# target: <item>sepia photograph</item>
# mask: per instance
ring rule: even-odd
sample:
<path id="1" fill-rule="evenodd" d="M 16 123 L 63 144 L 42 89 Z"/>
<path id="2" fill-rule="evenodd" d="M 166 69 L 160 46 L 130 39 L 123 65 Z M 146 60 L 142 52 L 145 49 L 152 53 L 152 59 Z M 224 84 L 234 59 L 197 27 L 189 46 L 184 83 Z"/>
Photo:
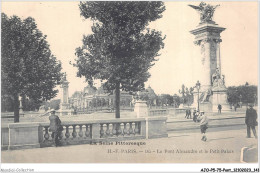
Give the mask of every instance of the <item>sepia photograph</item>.
<path id="1" fill-rule="evenodd" d="M 1 1 L 1 8 L 1 168 L 1 172 L 33 172 L 54 171 L 50 164 L 109 164 L 132 164 L 127 167 L 136 164 L 166 164 L 170 165 L 181 164 L 181 171 L 190 171 L 189 166 L 196 166 L 195 172 L 259 172 L 258 159 L 258 105 L 259 1 Z M 73 169 L 67 165 L 54 168 L 56 172 L 80 171 L 81 166 Z M 47 164 L 38 168 L 32 167 L 28 164 Z M 224 164 L 237 164 L 237 167 L 231 167 Z M 215 167 L 206 164 L 221 164 Z M 123 171 L 130 171 L 135 168 L 130 168 Z M 26 164 L 19 167 L 15 164 Z"/>

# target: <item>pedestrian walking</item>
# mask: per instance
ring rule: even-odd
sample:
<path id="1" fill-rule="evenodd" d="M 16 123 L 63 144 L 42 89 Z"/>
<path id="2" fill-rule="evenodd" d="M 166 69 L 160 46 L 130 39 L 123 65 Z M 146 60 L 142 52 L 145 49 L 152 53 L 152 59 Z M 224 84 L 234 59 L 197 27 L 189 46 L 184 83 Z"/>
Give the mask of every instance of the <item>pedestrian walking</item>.
<path id="1" fill-rule="evenodd" d="M 221 114 L 222 106 L 221 104 L 218 104 L 218 113 Z"/>
<path id="2" fill-rule="evenodd" d="M 196 122 L 196 108 L 193 113 L 193 121 Z"/>
<path id="3" fill-rule="evenodd" d="M 208 128 L 208 124 L 209 120 L 205 113 L 203 112 L 201 112 L 200 116 L 197 118 L 200 122 L 200 128 L 202 136 L 201 140 L 203 141 L 207 141 L 206 132 L 206 131 Z"/>
<path id="4" fill-rule="evenodd" d="M 249 107 L 246 112 L 245 123 L 247 126 L 247 138 L 250 138 L 251 136 L 251 132 L 250 130 L 251 128 L 256 139 L 257 137 L 255 126 L 259 125 L 258 124 L 257 119 L 257 113 L 255 109 L 253 109 L 253 104 L 250 104 Z"/>
<path id="5" fill-rule="evenodd" d="M 189 114 L 189 110 L 187 108 L 185 112 L 186 112 L 185 118 L 189 119 L 188 118 Z"/>
<path id="6" fill-rule="evenodd" d="M 234 109 L 236 113 L 237 108 L 237 104 L 234 104 Z"/>
<path id="7" fill-rule="evenodd" d="M 193 118 L 191 116 L 191 109 L 188 109 L 188 119 L 189 119 Z"/>
<path id="8" fill-rule="evenodd" d="M 50 111 L 51 115 L 49 117 L 50 122 L 50 126 L 49 131 L 52 132 L 52 138 L 54 139 L 55 145 L 56 147 L 61 145 L 61 143 L 59 139 L 60 136 L 63 129 L 63 126 L 61 125 L 61 121 L 59 117 L 56 115 L 55 114 L 55 110 L 53 109 L 51 110 Z"/>

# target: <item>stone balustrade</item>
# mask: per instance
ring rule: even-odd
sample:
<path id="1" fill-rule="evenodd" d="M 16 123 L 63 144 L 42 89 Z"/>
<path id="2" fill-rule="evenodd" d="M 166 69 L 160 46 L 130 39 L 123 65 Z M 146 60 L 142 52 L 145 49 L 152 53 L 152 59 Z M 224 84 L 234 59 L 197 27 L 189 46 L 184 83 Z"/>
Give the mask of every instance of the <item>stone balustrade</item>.
<path id="1" fill-rule="evenodd" d="M 59 135 L 59 137 L 63 145 L 82 144 L 94 142 L 105 141 L 109 140 L 110 141 L 120 140 L 141 139 L 145 138 L 145 118 L 139 119 L 122 119 L 106 120 L 86 121 L 66 122 L 62 122 L 63 130 Z M 49 131 L 49 123 L 40 123 L 41 129 L 42 127 L 41 134 L 42 136 L 41 147 L 45 147 L 49 146 L 53 144 L 53 137 Z"/>
<path id="2" fill-rule="evenodd" d="M 62 145 L 70 145 L 85 144 L 95 142 L 106 141 L 114 141 L 133 140 L 153 138 L 167 137 L 166 123 L 167 117 L 153 117 L 118 119 L 96 120 L 82 121 L 78 121 L 62 122 L 63 130 L 59 135 L 60 140 L 61 138 Z M 53 145 L 53 138 L 52 134 L 49 130 L 49 123 L 13 123 L 2 125 L 1 130 L 1 147 L 3 150 L 7 149 L 11 150 L 16 149 L 37 148 L 42 147 L 48 147 Z"/>
<path id="3" fill-rule="evenodd" d="M 153 110 L 149 110 L 149 116 L 156 116 L 167 115 L 168 114 L 168 110 L 166 109 L 151 109 Z"/>

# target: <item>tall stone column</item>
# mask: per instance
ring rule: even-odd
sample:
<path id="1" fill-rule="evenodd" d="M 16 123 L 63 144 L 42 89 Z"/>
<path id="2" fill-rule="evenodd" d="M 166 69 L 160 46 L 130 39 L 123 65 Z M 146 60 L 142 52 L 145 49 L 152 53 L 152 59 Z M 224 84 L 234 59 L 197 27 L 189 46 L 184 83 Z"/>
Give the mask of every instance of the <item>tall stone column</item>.
<path id="1" fill-rule="evenodd" d="M 72 115 L 70 114 L 74 111 L 72 110 L 70 110 L 69 97 L 68 89 L 69 87 L 69 83 L 66 78 L 66 73 L 65 76 L 62 80 L 61 84 L 62 92 L 62 96 L 60 105 L 60 109 L 57 111 L 59 114 L 60 115 Z"/>
<path id="2" fill-rule="evenodd" d="M 62 104 L 61 102 L 62 109 L 67 109 L 68 107 L 68 90 L 69 84 L 68 86 L 69 82 L 66 80 L 65 79 L 62 83 L 61 87 L 62 89 L 63 94 L 62 99 Z"/>
<path id="3" fill-rule="evenodd" d="M 213 72 L 214 74 L 217 68 L 221 68 L 220 56 L 219 53 L 220 52 L 219 48 L 219 44 L 221 41 L 220 37 L 220 33 L 226 29 L 221 27 L 220 27 L 215 24 L 209 24 L 205 23 L 207 24 L 200 25 L 194 30 L 190 31 L 194 36 L 195 34 L 195 42 L 194 40 L 195 45 L 196 45 L 200 46 L 201 52 L 201 58 L 200 60 L 202 65 L 201 74 L 199 81 L 201 82 L 202 88 L 202 92 L 204 89 L 204 91 L 208 89 L 212 86 L 213 83 L 212 78 Z"/>

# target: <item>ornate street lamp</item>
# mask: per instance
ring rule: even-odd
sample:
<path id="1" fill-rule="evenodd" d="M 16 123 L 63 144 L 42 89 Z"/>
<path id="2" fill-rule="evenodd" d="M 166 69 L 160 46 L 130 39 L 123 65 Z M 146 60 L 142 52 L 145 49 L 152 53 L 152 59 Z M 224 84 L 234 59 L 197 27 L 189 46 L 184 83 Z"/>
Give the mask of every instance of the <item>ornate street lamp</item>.
<path id="1" fill-rule="evenodd" d="M 198 94 L 198 99 L 197 103 L 198 101 L 198 106 L 197 110 L 200 111 L 199 106 L 199 95 L 200 85 L 201 85 L 199 81 L 198 80 L 195 87 L 197 88 Z"/>
<path id="2" fill-rule="evenodd" d="M 242 107 L 242 103 L 241 98 L 242 100 L 242 95 L 240 93 L 239 97 L 240 101 L 240 109 Z"/>

